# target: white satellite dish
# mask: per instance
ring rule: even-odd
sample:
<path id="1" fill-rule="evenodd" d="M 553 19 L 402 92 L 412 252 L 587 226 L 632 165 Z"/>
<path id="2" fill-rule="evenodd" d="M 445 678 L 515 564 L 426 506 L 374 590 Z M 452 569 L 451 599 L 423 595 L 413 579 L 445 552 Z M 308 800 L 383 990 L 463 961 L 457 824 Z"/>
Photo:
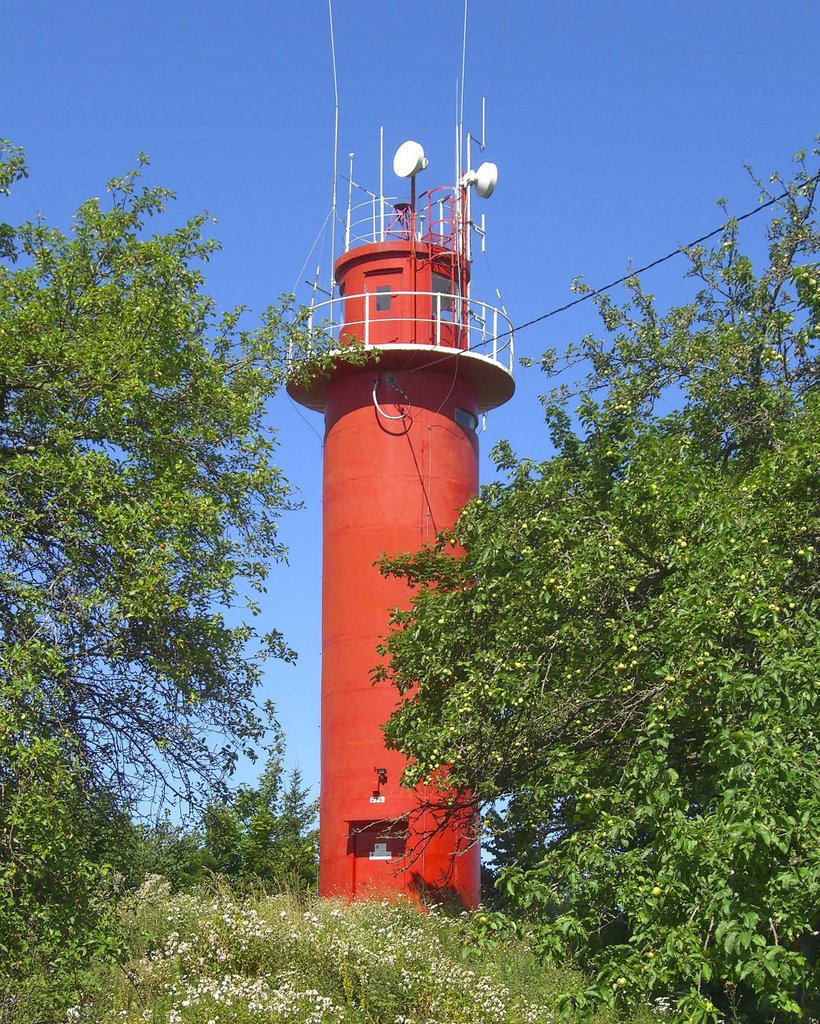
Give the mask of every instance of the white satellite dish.
<path id="1" fill-rule="evenodd" d="M 403 178 L 413 177 L 428 166 L 428 161 L 425 157 L 423 147 L 415 141 L 409 140 L 400 145 L 393 158 L 393 168 L 396 175 Z"/>
<path id="2" fill-rule="evenodd" d="M 477 194 L 483 198 L 489 198 L 492 194 L 496 186 L 498 178 L 498 169 L 496 164 L 492 162 L 485 162 L 480 165 L 475 173 L 475 186 Z"/>

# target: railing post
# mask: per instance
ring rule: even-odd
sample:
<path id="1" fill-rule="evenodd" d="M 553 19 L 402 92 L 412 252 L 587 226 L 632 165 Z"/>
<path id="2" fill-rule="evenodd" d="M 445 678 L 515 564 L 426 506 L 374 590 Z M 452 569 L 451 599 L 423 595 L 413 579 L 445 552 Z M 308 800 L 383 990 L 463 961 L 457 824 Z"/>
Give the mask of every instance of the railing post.
<path id="1" fill-rule="evenodd" d="M 366 291 L 364 294 L 364 340 L 365 346 L 369 346 L 369 296 Z"/>
<path id="2" fill-rule="evenodd" d="M 437 291 L 436 296 L 436 345 L 440 347 L 441 343 L 441 293 Z"/>

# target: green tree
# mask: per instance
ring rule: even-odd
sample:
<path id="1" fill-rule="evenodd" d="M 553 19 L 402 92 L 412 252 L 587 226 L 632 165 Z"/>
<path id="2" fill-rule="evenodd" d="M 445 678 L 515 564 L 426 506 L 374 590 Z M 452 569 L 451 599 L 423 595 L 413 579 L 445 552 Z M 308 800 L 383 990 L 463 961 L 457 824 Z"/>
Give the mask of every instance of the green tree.
<path id="1" fill-rule="evenodd" d="M 79 207 L 69 236 L 38 221 L 14 230 L 11 251 L 0 270 L 0 680 L 30 678 L 45 696 L 40 713 L 71 731 L 91 772 L 126 798 L 165 792 L 191 798 L 231 768 L 240 750 L 251 753 L 267 726 L 253 699 L 262 656 L 294 657 L 276 631 L 259 636 L 251 624 L 270 561 L 284 554 L 276 533 L 278 517 L 291 505 L 289 486 L 272 461 L 274 437 L 265 419 L 266 400 L 281 386 L 288 368 L 283 341 L 299 334 L 299 323 L 288 323 L 286 307 L 268 310 L 256 331 L 239 328 L 240 309 L 217 318 L 213 301 L 203 292 L 203 267 L 218 245 L 202 235 L 208 218 L 199 216 L 179 228 L 149 235 L 148 223 L 163 212 L 172 194 L 163 188 L 140 188 L 138 171 L 110 183 L 108 208 L 95 198 Z M 19 155 L 13 154 L 0 181 L 19 175 Z"/>
<path id="2" fill-rule="evenodd" d="M 243 784 L 232 790 L 216 794 L 195 822 L 173 823 L 168 813 L 152 824 L 136 824 L 130 836 L 125 837 L 123 862 L 130 883 L 140 883 L 148 875 L 156 874 L 170 882 L 175 890 L 185 890 L 206 881 L 214 874 L 222 876 L 240 891 L 262 888 L 267 891 L 315 890 L 318 874 L 317 802 L 311 799 L 297 766 L 286 774 L 283 765 L 284 742 L 278 732 L 272 750 L 256 785 Z"/>
<path id="3" fill-rule="evenodd" d="M 687 251 L 695 299 L 664 314 L 634 278 L 625 305 L 598 298 L 607 336 L 586 338 L 568 356 L 590 372 L 576 386 L 560 385 L 545 401 L 556 455 L 541 464 L 515 457 L 507 444 L 497 447 L 495 461 L 508 480 L 487 485 L 436 547 L 386 563 L 385 569 L 420 585 L 411 611 L 400 614 L 384 649 L 386 668 L 407 698 L 387 726 L 388 739 L 412 757 L 406 780 L 413 783 L 442 771 L 478 805 L 494 808 L 487 819 L 505 903 L 545 954 L 570 955 L 590 976 L 589 1000 L 636 1006 L 648 998 L 670 998 L 680 1020 L 788 1020 L 817 1011 L 820 868 L 817 723 L 820 652 L 817 569 L 820 540 L 820 446 L 818 236 L 814 219 L 816 180 L 802 164 L 795 181 L 760 186 L 767 199 L 785 190 L 768 230 L 768 263 L 757 273 L 738 245 L 738 222 L 729 219 L 717 248 Z M 563 365 L 549 352 L 543 366 L 556 375 Z M 464 557 L 452 557 L 450 541 L 464 546 Z"/>
<path id="4" fill-rule="evenodd" d="M 26 177 L 28 172 L 23 151 L 6 140 L 0 138 L 0 196 L 8 196 L 14 183 Z M 0 222 L 0 258 L 6 258 L 14 255 L 14 229 L 8 224 Z"/>
<path id="5" fill-rule="evenodd" d="M 133 825 L 133 831 L 126 846 L 124 859 L 128 885 L 131 889 L 142 884 L 148 875 L 158 876 L 169 882 L 175 891 L 187 890 L 204 881 L 207 875 L 204 859 L 201 829 L 189 821 L 174 822 L 168 809 L 157 819 L 150 822 L 141 821 Z"/>
<path id="6" fill-rule="evenodd" d="M 108 794 L 93 787 L 73 737 L 63 728 L 43 729 L 43 695 L 21 679 L 3 686 L 0 704 L 0 1021 L 50 1021 L 69 1002 L 80 980 L 84 963 L 118 953 L 119 943 L 111 896 L 114 886 L 111 845 L 118 847 L 128 839 L 129 824 Z"/>
<path id="7" fill-rule="evenodd" d="M 311 891 L 315 889 L 318 877 L 318 833 L 316 827 L 318 810 L 316 802 L 309 799 L 309 789 L 304 786 L 299 768 L 295 767 L 285 776 L 283 765 L 284 741 L 279 734 L 256 787 L 242 785 L 225 798 L 210 805 L 204 815 L 203 863 L 208 869 L 224 875 L 240 888 L 261 885 L 270 891 L 286 886 Z"/>
<path id="8" fill-rule="evenodd" d="M 292 505 L 288 484 L 272 461 L 275 439 L 266 419 L 266 403 L 292 371 L 285 347 L 302 347 L 302 321 L 284 305 L 268 310 L 255 330 L 240 327 L 241 308 L 219 317 L 204 287 L 203 269 L 218 244 L 205 236 L 208 218 L 200 215 L 179 227 L 164 227 L 169 190 L 141 186 L 138 170 L 108 184 L 108 199 L 83 202 L 68 234 L 37 221 L 0 230 L 0 708 L 0 975 L 15 977 L 35 960 L 79 963 L 93 953 L 94 890 L 105 880 L 105 864 L 117 860 L 121 814 L 138 800 L 191 799 L 214 792 L 242 752 L 252 755 L 269 724 L 254 695 L 263 656 L 294 657 L 276 631 L 260 635 L 251 624 L 270 563 L 284 554 L 277 538 L 277 518 Z M 0 141 L 0 195 L 27 175 L 21 150 Z M 323 369 L 322 341 L 311 347 L 311 373 Z"/>

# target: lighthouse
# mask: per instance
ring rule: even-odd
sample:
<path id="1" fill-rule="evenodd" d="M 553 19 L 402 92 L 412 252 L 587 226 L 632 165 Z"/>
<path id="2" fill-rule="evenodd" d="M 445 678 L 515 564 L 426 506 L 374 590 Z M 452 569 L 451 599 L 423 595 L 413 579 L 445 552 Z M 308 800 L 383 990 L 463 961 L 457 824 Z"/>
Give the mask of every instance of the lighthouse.
<path id="1" fill-rule="evenodd" d="M 472 296 L 470 275 L 473 234 L 478 231 L 483 246 L 483 225 L 472 221 L 473 196 L 488 198 L 495 186 L 498 171 L 490 162 L 456 175 L 456 184 L 419 191 L 417 177 L 428 165 L 420 144 L 406 141 L 394 155 L 393 171 L 410 186 L 410 197 L 400 201 L 371 193 L 363 206 L 348 205 L 342 252 L 335 261 L 333 297 L 312 309 L 312 317 L 332 332 L 339 349 L 354 343 L 364 348 L 365 362 L 339 362 L 329 375 L 288 388 L 295 401 L 324 415 L 320 847 L 319 889 L 322 896 L 380 898 L 403 892 L 423 898 L 454 898 L 469 908 L 479 901 L 480 854 L 474 821 L 466 811 L 443 819 L 434 812 L 438 794 L 422 787 L 412 791 L 399 785 L 406 759 L 385 747 L 381 728 L 401 700 L 392 685 L 372 680 L 378 645 L 387 632 L 390 611 L 408 606 L 412 595 L 404 581 L 382 576 L 376 564 L 380 557 L 418 550 L 451 527 L 478 487 L 478 428 L 482 414 L 505 403 L 514 392 L 512 328 L 504 312 Z"/>

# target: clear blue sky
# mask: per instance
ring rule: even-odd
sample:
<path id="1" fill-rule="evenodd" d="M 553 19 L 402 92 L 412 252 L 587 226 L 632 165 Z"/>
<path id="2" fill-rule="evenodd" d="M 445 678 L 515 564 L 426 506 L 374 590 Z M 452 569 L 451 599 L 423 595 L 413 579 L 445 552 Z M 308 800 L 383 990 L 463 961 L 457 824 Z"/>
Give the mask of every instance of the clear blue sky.
<path id="1" fill-rule="evenodd" d="M 816 0 L 540 3 L 469 0 L 465 122 L 478 135 L 482 94 L 488 98 L 487 154 L 501 168 L 498 189 L 486 205 L 489 263 L 477 261 L 475 296 L 492 301 L 496 282 L 514 322 L 522 323 L 570 299 L 569 284 L 580 273 L 595 285 L 623 274 L 630 257 L 640 266 L 720 224 L 715 199 L 726 196 L 736 214 L 757 204 L 744 162 L 765 178 L 775 169 L 788 172 L 793 151 L 812 148 L 818 120 L 820 7 Z M 50 222 L 66 228 L 79 201 L 103 191 L 105 181 L 133 166 L 139 149 L 152 155 L 150 180 L 177 191 L 176 221 L 205 208 L 216 216 L 224 251 L 208 269 L 208 288 L 223 308 L 242 302 L 257 311 L 293 288 L 330 206 L 333 141 L 333 84 L 326 0 L 217 2 L 213 0 L 106 0 L 1 0 L 0 134 L 27 148 L 32 173 L 2 210 L 3 220 L 22 220 L 41 210 Z M 378 185 L 378 130 L 384 125 L 388 192 L 392 151 L 407 137 L 423 142 L 430 160 L 425 184 L 451 184 L 456 80 L 461 68 L 463 0 L 419 0 L 415 3 L 334 0 L 340 114 L 340 170 L 346 173 L 348 152 L 356 152 L 355 178 L 372 188 Z M 297 667 L 272 666 L 265 682 L 287 732 L 290 760 L 298 760 L 309 782 L 318 784 L 320 605 L 320 416 L 301 414 L 284 395 L 269 410 L 279 433 L 281 462 L 308 506 L 281 523 L 291 562 L 273 572 L 264 614 L 301 653 Z M 520 370 L 517 397 L 490 417 L 481 441 L 484 455 L 505 436 L 525 455 L 550 453 L 537 396 L 545 387 L 536 369 Z M 519 334 L 517 353 L 534 357 L 599 328 L 591 303 Z M 675 301 L 685 265 L 676 259 L 646 278 L 659 300 Z M 309 260 L 311 274 L 319 256 L 328 274 L 328 239 Z"/>

